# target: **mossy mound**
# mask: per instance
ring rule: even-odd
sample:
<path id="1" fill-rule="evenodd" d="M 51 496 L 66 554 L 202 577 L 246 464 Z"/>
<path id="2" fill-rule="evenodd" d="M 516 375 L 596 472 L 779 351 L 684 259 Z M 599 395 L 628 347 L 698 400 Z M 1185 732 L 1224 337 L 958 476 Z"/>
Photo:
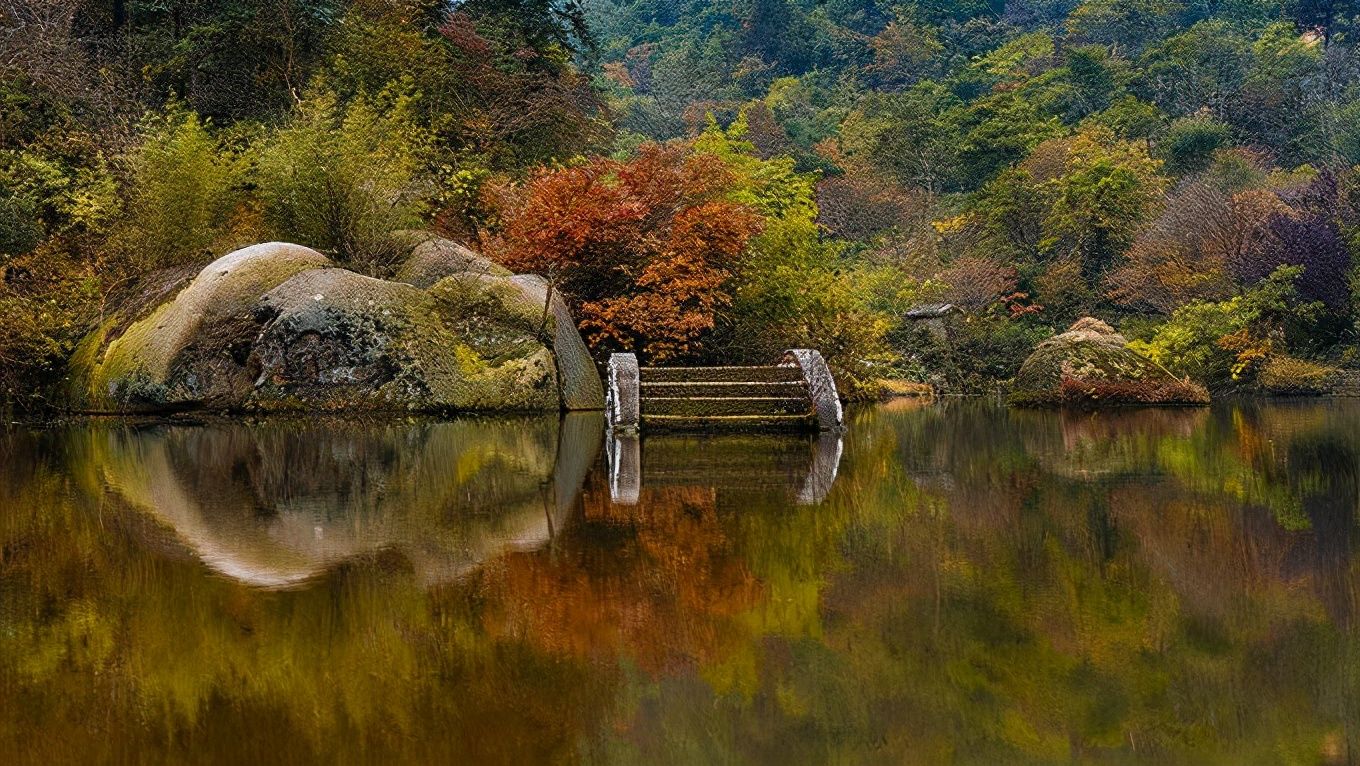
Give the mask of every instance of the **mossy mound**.
<path id="1" fill-rule="evenodd" d="M 1022 365 L 1016 376 L 1009 402 L 1016 406 L 1089 406 L 1202 405 L 1209 403 L 1209 395 L 1203 386 L 1179 378 L 1154 361 L 1127 347 L 1127 340 L 1107 324 L 1097 319 L 1086 317 L 1077 321 L 1065 332 L 1040 343 Z"/>
<path id="2" fill-rule="evenodd" d="M 429 288 L 444 278 L 460 274 L 480 274 L 494 276 L 511 276 L 510 271 L 481 256 L 462 245 L 442 238 L 430 237 L 414 240 L 415 244 L 409 256 L 396 272 L 394 280 L 423 288 Z"/>
<path id="3" fill-rule="evenodd" d="M 559 389 L 558 367 L 575 370 L 581 358 L 590 363 L 573 321 L 553 314 L 545 325 L 542 307 L 516 277 L 482 271 L 446 273 L 428 289 L 406 282 L 374 279 L 334 266 L 319 253 L 294 245 L 271 243 L 236 251 L 207 266 L 183 291 L 136 322 L 109 322 L 84 341 L 72 361 L 72 404 L 76 410 L 154 412 L 181 410 L 384 410 L 431 411 L 597 409 L 603 405 L 603 390 L 591 364 L 589 380 Z M 439 244 L 444 240 L 423 240 L 415 249 Z"/>

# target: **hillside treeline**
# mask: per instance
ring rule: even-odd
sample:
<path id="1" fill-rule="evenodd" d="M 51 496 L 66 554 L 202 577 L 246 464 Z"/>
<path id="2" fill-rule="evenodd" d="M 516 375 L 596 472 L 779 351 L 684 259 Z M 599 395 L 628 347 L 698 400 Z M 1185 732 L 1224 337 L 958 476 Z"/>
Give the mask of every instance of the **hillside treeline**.
<path id="1" fill-rule="evenodd" d="M 1172 0 L 920 2 L 742 0 L 594 1 L 263 0 L 0 0 L 0 391 L 21 406 L 53 403 L 66 358 L 87 329 L 235 247 L 271 238 L 300 242 L 380 277 L 399 255 L 394 230 L 431 227 L 517 269 L 543 272 L 570 300 L 595 352 L 630 349 L 655 362 L 760 360 L 790 345 L 822 348 L 849 390 L 870 394 L 879 379 L 924 380 L 957 391 L 983 390 L 1009 377 L 1034 344 L 1088 313 L 1112 321 L 1148 355 L 1215 388 L 1287 388 L 1357 362 L 1355 249 L 1360 245 L 1360 65 L 1354 48 L 1356 8 L 1351 2 L 1176 2 Z M 941 302 L 959 309 L 943 345 L 903 317 L 912 307 Z"/>

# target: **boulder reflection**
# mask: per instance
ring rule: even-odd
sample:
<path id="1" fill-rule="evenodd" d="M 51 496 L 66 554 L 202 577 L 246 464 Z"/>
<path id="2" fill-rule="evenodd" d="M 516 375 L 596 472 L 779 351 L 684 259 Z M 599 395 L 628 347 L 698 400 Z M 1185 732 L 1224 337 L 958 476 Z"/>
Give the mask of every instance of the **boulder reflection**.
<path id="1" fill-rule="evenodd" d="M 622 505 L 637 505 L 643 488 L 698 487 L 736 491 L 757 491 L 765 495 L 783 494 L 797 505 L 814 505 L 824 500 L 835 481 L 842 453 L 842 440 L 838 434 L 822 433 L 815 437 L 775 434 L 740 434 L 696 435 L 662 434 L 640 438 L 634 435 L 610 434 L 608 449 L 611 502 Z"/>
<path id="2" fill-rule="evenodd" d="M 134 506 L 155 516 L 214 571 L 238 581 L 263 588 L 285 588 L 309 581 L 348 559 L 395 549 L 409 561 L 421 583 L 430 584 L 455 579 L 488 558 L 509 549 L 533 549 L 547 542 L 566 524 L 601 445 L 602 424 L 598 413 L 574 413 L 559 422 L 556 418 L 352 425 L 291 419 L 260 424 L 205 427 L 170 425 L 108 431 L 93 452 L 104 484 Z"/>

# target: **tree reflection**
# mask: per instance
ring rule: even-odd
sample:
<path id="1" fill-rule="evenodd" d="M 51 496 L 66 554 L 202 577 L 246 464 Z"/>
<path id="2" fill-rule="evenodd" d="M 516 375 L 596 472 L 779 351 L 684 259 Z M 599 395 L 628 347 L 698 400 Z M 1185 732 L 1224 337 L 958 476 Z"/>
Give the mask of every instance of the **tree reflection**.
<path id="1" fill-rule="evenodd" d="M 492 421 L 403 425 L 288 424 L 200 429 L 93 427 L 0 437 L 0 752 L 32 759 L 367 760 L 514 762 L 1353 762 L 1360 746 L 1360 638 L 1357 634 L 1356 508 L 1360 501 L 1360 402 L 1225 404 L 1207 410 L 1085 415 L 1012 412 L 979 402 L 852 413 L 838 475 L 822 503 L 799 504 L 790 453 L 737 454 L 682 439 L 650 451 L 652 475 L 632 505 L 613 502 L 607 465 L 597 463 L 578 494 L 575 476 L 591 467 L 599 425 Z M 235 576 L 214 554 L 253 574 Z"/>

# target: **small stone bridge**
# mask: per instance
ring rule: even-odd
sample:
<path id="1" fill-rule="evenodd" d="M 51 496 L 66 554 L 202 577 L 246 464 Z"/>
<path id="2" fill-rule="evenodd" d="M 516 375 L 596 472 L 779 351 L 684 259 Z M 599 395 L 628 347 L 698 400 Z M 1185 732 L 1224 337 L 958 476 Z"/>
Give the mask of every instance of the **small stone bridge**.
<path id="1" fill-rule="evenodd" d="M 635 354 L 613 354 L 609 362 L 606 388 L 608 427 L 614 433 L 637 434 L 641 429 L 683 431 L 724 429 L 765 430 L 837 431 L 843 428 L 843 413 L 835 384 L 821 354 L 816 350 L 796 349 L 787 351 L 778 364 L 767 366 L 711 367 L 639 367 Z"/>

